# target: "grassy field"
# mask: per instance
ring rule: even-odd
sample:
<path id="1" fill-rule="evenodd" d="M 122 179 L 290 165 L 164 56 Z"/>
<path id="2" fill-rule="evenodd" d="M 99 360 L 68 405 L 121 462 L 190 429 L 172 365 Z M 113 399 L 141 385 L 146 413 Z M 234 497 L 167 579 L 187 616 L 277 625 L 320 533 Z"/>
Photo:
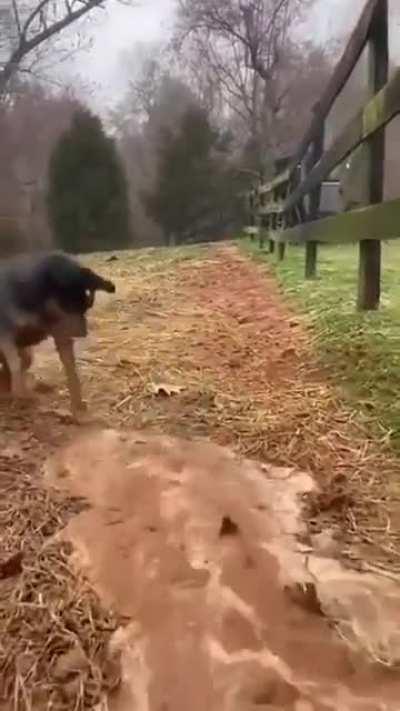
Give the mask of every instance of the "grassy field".
<path id="1" fill-rule="evenodd" d="M 339 383 L 353 408 L 361 413 L 376 434 L 390 441 L 396 449 L 400 449 L 400 243 L 383 244 L 383 275 L 381 307 L 378 312 L 358 313 L 355 307 L 357 288 L 358 250 L 357 246 L 320 247 L 318 263 L 318 279 L 314 281 L 304 281 L 304 249 L 300 247 L 289 247 L 284 261 L 277 264 L 275 256 L 260 252 L 257 244 L 248 242 L 245 246 L 257 260 L 273 266 L 284 292 L 303 314 L 306 322 L 310 327 L 323 366 L 329 376 Z"/>

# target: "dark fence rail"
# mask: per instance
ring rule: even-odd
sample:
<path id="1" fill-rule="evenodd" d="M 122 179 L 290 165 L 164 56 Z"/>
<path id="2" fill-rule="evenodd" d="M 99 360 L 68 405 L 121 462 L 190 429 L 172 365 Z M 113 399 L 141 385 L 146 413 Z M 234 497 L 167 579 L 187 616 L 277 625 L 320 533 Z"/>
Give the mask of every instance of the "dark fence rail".
<path id="1" fill-rule="evenodd" d="M 400 111 L 400 68 L 395 72 L 392 79 L 388 82 L 388 0 L 368 0 L 343 54 L 322 97 L 313 110 L 313 119 L 297 150 L 291 165 L 267 184 L 260 184 L 251 192 L 249 204 L 252 224 L 259 227 L 260 247 L 268 240 L 271 252 L 277 243 L 278 260 L 285 257 L 285 246 L 288 242 L 305 244 L 305 278 L 313 278 L 316 274 L 319 243 L 338 243 L 359 242 L 359 267 L 358 304 L 359 309 L 375 309 L 379 306 L 381 271 L 381 240 L 400 238 L 400 199 L 383 203 L 385 147 L 385 127 Z M 321 186 L 334 170 L 361 144 L 365 153 L 366 187 L 363 203 L 365 207 L 326 218 L 320 219 Z M 324 150 L 325 122 L 336 99 L 346 84 L 363 51 L 368 48 L 368 82 L 370 99 L 356 114 L 335 139 L 329 149 Z"/>

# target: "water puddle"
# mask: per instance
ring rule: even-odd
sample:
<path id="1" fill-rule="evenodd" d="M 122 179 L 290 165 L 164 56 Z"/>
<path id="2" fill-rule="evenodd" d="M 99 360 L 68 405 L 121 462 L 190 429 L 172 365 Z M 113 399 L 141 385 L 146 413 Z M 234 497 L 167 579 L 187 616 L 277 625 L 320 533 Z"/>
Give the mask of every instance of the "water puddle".
<path id="1" fill-rule="evenodd" d="M 211 444 L 109 430 L 89 433 L 56 454 L 46 465 L 46 482 L 89 500 L 90 508 L 73 519 L 64 534 L 74 543 L 74 562 L 85 572 L 103 601 L 131 621 L 112 638 L 113 647 L 122 650 L 123 684 L 116 697 L 108 700 L 111 711 L 220 711 L 278 710 L 295 711 L 399 711 L 400 677 L 395 667 L 400 657 L 400 586 L 391 580 L 345 569 L 332 555 L 330 538 L 323 535 L 312 550 L 298 541 L 305 528 L 301 518 L 301 496 L 313 490 L 313 481 L 305 473 L 239 460 L 230 452 Z"/>

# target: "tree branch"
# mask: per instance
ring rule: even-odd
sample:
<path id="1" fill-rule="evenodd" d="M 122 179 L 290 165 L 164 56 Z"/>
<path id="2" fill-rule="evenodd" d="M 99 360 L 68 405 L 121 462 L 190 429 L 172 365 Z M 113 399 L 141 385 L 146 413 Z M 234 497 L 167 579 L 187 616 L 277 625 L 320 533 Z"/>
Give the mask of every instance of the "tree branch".
<path id="1" fill-rule="evenodd" d="M 21 35 L 21 25 L 17 0 L 12 0 L 12 6 L 14 17 L 14 19 L 18 34 L 19 38 Z"/>
<path id="2" fill-rule="evenodd" d="M 3 94 L 9 81 L 18 68 L 25 57 L 47 40 L 63 31 L 67 27 L 77 21 L 92 10 L 103 5 L 108 0 L 83 0 L 77 10 L 67 10 L 65 15 L 59 19 L 49 24 L 45 21 L 43 13 L 50 5 L 50 0 L 41 0 L 29 15 L 18 34 L 18 43 L 8 59 L 3 66 L 0 72 L 0 96 Z M 40 23 L 42 27 L 36 34 L 29 38 L 28 33 L 37 17 L 41 17 Z"/>

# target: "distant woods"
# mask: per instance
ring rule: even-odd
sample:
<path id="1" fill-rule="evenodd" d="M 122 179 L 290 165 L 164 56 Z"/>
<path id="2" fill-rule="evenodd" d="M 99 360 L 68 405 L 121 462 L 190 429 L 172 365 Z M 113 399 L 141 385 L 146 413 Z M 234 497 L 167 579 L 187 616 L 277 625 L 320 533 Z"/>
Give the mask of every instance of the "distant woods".
<path id="1" fill-rule="evenodd" d="M 175 25 L 167 44 L 138 44 L 120 57 L 120 73 L 126 88 L 113 108 L 104 106 L 99 117 L 90 112 L 83 93 L 52 86 L 42 80 L 40 57 L 33 73 L 16 73 L 0 106 L 0 165 L 8 167 L 0 173 L 0 253 L 56 243 L 74 251 L 191 242 L 233 236 L 243 221 L 241 196 L 258 173 L 266 178 L 273 173 L 275 160 L 290 155 L 309 122 L 312 109 L 330 75 L 337 56 L 334 50 L 303 40 L 302 25 L 314 2 L 307 0 L 178 0 Z M 363 95 L 363 68 L 353 78 L 351 95 L 343 95 L 332 113 L 331 134 L 348 118 Z M 0 15 L 0 30 L 13 19 Z M 392 184 L 399 183 L 395 172 Z"/>
<path id="2" fill-rule="evenodd" d="M 121 68 L 128 78 L 128 90 L 110 118 L 117 135 L 128 177 L 132 213 L 138 244 L 182 242 L 225 238 L 235 234 L 243 221 L 241 196 L 255 175 L 272 175 L 275 160 L 290 152 L 304 131 L 321 88 L 330 76 L 333 57 L 322 48 L 296 39 L 296 30 L 311 5 L 311 0 L 254 0 L 247 2 L 208 0 L 179 0 L 175 26 L 168 46 L 141 45 L 125 55 Z"/>

